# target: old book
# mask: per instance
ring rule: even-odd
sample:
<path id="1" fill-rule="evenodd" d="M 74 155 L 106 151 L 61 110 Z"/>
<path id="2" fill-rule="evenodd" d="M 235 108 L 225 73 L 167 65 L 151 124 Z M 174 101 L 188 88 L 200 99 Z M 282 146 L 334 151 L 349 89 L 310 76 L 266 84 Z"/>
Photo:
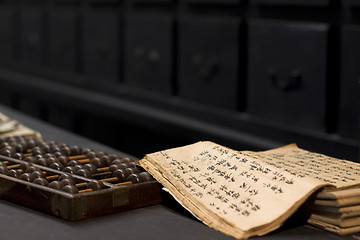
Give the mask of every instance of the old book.
<path id="1" fill-rule="evenodd" d="M 342 235 L 352 234 L 360 232 L 360 227 L 359 225 L 351 227 L 340 227 L 336 225 L 319 220 L 310 218 L 308 221 L 309 223 L 313 225 L 331 232 L 333 232 L 337 234 Z"/>
<path id="2" fill-rule="evenodd" d="M 2 113 L 0 113 L 0 137 L 3 138 L 13 136 L 33 136 L 39 138 L 41 138 L 41 134 L 39 132 L 29 128 L 30 127 L 25 126 L 17 121 L 9 117 Z"/>
<path id="3" fill-rule="evenodd" d="M 360 223 L 360 188 L 349 188 L 351 189 L 336 190 L 328 192 L 321 192 L 316 195 L 312 205 L 307 206 L 311 214 L 308 220 L 309 223 L 314 225 L 319 226 L 325 229 L 342 235 L 346 234 L 355 233 L 359 231 Z"/>
<path id="4" fill-rule="evenodd" d="M 261 152 L 243 151 L 236 151 L 211 142 L 199 142 L 194 144 L 177 148 L 161 151 L 147 155 L 138 163 L 149 172 L 190 212 L 207 225 L 219 231 L 239 239 L 266 234 L 278 228 L 313 194 L 319 190 L 324 191 L 328 194 L 338 189 L 347 189 L 360 187 L 360 164 L 334 158 L 300 149 L 294 144 L 271 150 Z M 318 220 L 314 220 L 316 225 L 320 223 L 329 228 L 328 224 Z M 358 226 L 350 228 L 357 230 Z M 336 198 L 328 200 L 339 200 Z"/>

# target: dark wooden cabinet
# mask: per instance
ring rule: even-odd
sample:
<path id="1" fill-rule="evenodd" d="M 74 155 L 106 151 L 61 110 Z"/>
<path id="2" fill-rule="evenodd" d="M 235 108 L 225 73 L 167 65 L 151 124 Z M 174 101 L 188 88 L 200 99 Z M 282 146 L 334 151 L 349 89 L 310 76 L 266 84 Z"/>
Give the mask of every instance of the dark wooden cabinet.
<path id="1" fill-rule="evenodd" d="M 238 64 L 239 48 L 239 20 L 235 18 L 213 16 L 215 17 L 191 18 L 182 18 L 179 22 L 179 50 L 178 85 L 178 95 L 182 98 L 197 102 L 225 108 L 235 110 L 237 109 L 238 89 L 238 72 L 239 68 Z"/>
<path id="2" fill-rule="evenodd" d="M 328 25 L 320 23 L 304 23 L 277 21 L 252 20 L 249 22 L 248 49 L 249 62 L 248 89 L 248 110 L 250 114 L 267 119 L 282 122 L 294 127 L 297 126 L 325 131 L 325 115 L 327 76 L 326 66 L 327 58 L 327 39 Z"/>
<path id="3" fill-rule="evenodd" d="M 207 139 L 236 149 L 259 150 L 273 148 L 293 142 L 304 148 L 336 157 L 359 161 L 359 112 L 360 0 L 118 0 L 2 0 L 0 6 L 0 102 L 11 106 L 60 126 L 121 149 L 134 155 L 143 154 Z"/>
<path id="4" fill-rule="evenodd" d="M 45 60 L 45 51 L 46 51 L 44 39 L 44 13 L 42 7 L 36 6 L 26 6 L 21 8 L 20 15 L 20 28 L 21 34 L 20 41 L 21 39 L 20 52 L 21 60 L 34 64 L 43 64 Z"/>
<path id="5" fill-rule="evenodd" d="M 360 104 L 360 40 L 360 26 L 350 25 L 345 25 L 341 31 L 341 46 L 342 50 L 341 55 L 341 67 L 340 71 L 341 73 L 340 90 L 339 133 L 344 136 L 355 139 L 359 138 L 359 128 L 360 120 L 359 122 Z"/>
<path id="6" fill-rule="evenodd" d="M 108 9 L 91 9 L 84 11 L 82 22 L 82 66 L 84 74 L 96 78 L 101 79 L 101 81 L 114 82 L 119 82 L 120 76 L 120 48 L 121 44 L 120 31 L 120 21 L 119 14 L 116 10 Z"/>
<path id="7" fill-rule="evenodd" d="M 127 17 L 125 21 L 125 57 L 124 74 L 125 72 L 124 82 L 130 86 L 148 90 L 159 93 L 172 95 L 173 71 L 173 28 L 174 22 L 171 15 L 155 15 L 151 16 L 147 15 L 133 15 Z"/>
<path id="8" fill-rule="evenodd" d="M 78 34 L 77 21 L 78 16 L 76 11 L 72 9 L 55 9 L 49 12 L 49 31 L 48 35 L 49 39 L 49 65 L 58 68 L 62 70 L 73 72 L 77 72 L 78 62 L 78 51 L 79 45 L 77 35 Z"/>
<path id="9" fill-rule="evenodd" d="M 14 15 L 13 8 L 10 6 L 4 6 L 4 7 L 0 9 L 0 57 L 5 58 L 13 58 L 14 56 L 14 39 L 15 41 Z"/>

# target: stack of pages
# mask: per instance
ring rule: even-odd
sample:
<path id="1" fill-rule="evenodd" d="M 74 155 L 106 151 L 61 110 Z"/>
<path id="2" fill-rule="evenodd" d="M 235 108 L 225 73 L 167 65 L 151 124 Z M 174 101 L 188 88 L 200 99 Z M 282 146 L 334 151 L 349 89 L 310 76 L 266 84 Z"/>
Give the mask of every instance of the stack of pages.
<path id="1" fill-rule="evenodd" d="M 311 213 L 310 218 L 308 222 L 314 225 L 318 226 L 327 230 L 333 232 L 337 233 L 341 235 L 350 234 L 360 232 L 360 188 L 354 188 L 352 189 L 339 190 L 337 191 L 321 192 L 317 195 L 315 201 L 308 207 Z"/>
<path id="2" fill-rule="evenodd" d="M 2 113 L 0 113 L 0 137 L 3 138 L 11 136 L 32 136 L 40 138 L 41 134 L 38 132 L 29 128 L 18 122 L 18 121 L 7 116 Z"/>
<path id="3" fill-rule="evenodd" d="M 309 222 L 324 229 L 341 234 L 355 233 L 359 231 L 360 186 L 360 164 L 300 149 L 294 144 L 262 152 L 242 151 L 236 151 L 211 142 L 200 142 L 186 146 L 162 151 L 147 155 L 138 163 L 157 179 L 172 196 L 196 217 L 212 228 L 239 239 L 254 236 L 264 235 L 280 227 L 293 213 L 306 204 L 311 212 Z"/>

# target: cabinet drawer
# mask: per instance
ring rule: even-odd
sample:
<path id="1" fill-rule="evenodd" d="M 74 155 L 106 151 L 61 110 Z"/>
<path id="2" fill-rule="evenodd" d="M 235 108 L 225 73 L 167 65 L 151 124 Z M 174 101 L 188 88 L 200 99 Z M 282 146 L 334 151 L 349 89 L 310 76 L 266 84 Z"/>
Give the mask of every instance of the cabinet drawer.
<path id="1" fill-rule="evenodd" d="M 7 6 L 1 6 L 0 9 L 0 57 L 3 58 L 13 57 L 14 41 L 13 37 L 14 31 L 13 12 L 11 7 Z"/>
<path id="2" fill-rule="evenodd" d="M 360 109 L 359 103 L 360 99 L 359 95 L 360 89 L 360 70 L 359 66 L 360 60 L 360 26 L 350 25 L 344 25 L 341 34 L 341 66 L 340 73 L 341 71 L 340 90 L 339 132 L 342 136 L 359 139 L 359 113 Z"/>
<path id="3" fill-rule="evenodd" d="M 288 124 L 292 126 L 296 126 L 320 130 L 324 130 L 325 124 L 326 86 L 327 38 L 328 26 L 325 24 L 256 20 L 251 20 L 248 28 L 249 32 L 248 39 L 248 111 L 253 115 L 267 119 L 273 120 Z"/>
<path id="4" fill-rule="evenodd" d="M 173 21 L 172 17 L 165 15 L 160 16 L 148 15 L 135 15 L 126 18 L 125 29 L 125 76 L 124 80 L 128 85 L 160 93 L 171 94 L 172 90 L 172 70 L 173 66 L 172 62 L 173 56 L 173 45 L 172 41 L 173 33 Z"/>
<path id="5" fill-rule="evenodd" d="M 49 16 L 49 65 L 60 69 L 69 71 L 76 72 L 77 60 L 76 47 L 76 14 L 74 10 L 65 10 L 56 9 L 58 10 L 53 10 Z"/>
<path id="6" fill-rule="evenodd" d="M 42 7 L 33 6 L 27 7 L 22 8 L 20 12 L 21 36 L 21 53 L 20 51 L 21 59 L 30 63 L 40 64 L 43 63 L 44 57 L 45 47 L 44 49 L 43 29 L 42 25 L 43 19 L 43 12 L 41 8 Z"/>
<path id="7" fill-rule="evenodd" d="M 119 49 L 120 44 L 119 31 L 120 26 L 118 13 L 114 10 L 97 10 L 89 10 L 84 13 L 83 24 L 83 56 L 82 60 L 83 64 L 83 70 L 85 74 L 104 81 L 118 82 L 119 78 Z"/>
<path id="8" fill-rule="evenodd" d="M 214 18 L 206 17 L 199 18 L 193 17 L 181 19 L 179 23 L 179 42 L 178 93 L 180 97 L 197 102 L 234 110 L 237 108 L 238 79 L 239 33 L 239 20 L 235 18 L 215 17 Z"/>

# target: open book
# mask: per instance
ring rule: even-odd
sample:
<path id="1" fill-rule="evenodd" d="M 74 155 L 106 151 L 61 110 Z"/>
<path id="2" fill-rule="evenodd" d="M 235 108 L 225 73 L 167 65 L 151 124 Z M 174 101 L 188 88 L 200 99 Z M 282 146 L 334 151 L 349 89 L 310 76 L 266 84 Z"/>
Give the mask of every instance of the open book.
<path id="1" fill-rule="evenodd" d="M 350 191 L 346 189 L 360 187 L 360 164 L 334 158 L 300 149 L 294 144 L 263 152 L 236 151 L 211 142 L 199 142 L 191 145 L 162 151 L 147 155 L 138 163 L 165 187 L 167 191 L 190 212 L 207 225 L 219 231 L 239 239 L 266 234 L 278 228 L 317 190 L 321 190 L 321 195 L 314 201 L 339 201 L 333 193 L 339 190 Z M 318 219 L 311 218 L 313 224 L 329 229 L 329 225 L 337 231 L 342 231 L 341 226 Z M 314 208 L 323 207 L 325 212 L 329 212 L 328 207 L 317 204 Z M 356 205 L 360 205 L 359 200 Z M 338 207 L 338 212 L 342 211 Z"/>

